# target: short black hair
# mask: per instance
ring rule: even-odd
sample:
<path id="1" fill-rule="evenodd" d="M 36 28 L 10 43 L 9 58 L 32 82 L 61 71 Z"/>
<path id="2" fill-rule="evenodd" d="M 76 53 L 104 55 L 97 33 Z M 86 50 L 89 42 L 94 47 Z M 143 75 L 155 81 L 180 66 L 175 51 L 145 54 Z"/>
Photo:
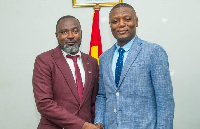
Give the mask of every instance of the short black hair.
<path id="1" fill-rule="evenodd" d="M 115 9 L 121 7 L 127 7 L 131 8 L 135 11 L 133 7 L 130 5 L 126 3 L 120 3 L 116 5 L 111 9 L 111 11 L 110 12 Z"/>
<path id="2" fill-rule="evenodd" d="M 136 19 L 137 17 L 136 12 L 134 8 L 129 4 L 125 3 L 120 3 L 114 6 L 113 7 L 110 11 L 109 15 L 114 9 L 121 7 L 127 7 L 133 9 L 135 13 Z"/>
<path id="3" fill-rule="evenodd" d="M 76 17 L 69 15 L 65 15 L 67 16 L 62 16 L 57 22 L 56 27 L 56 31 L 57 33 L 57 29 L 58 25 L 62 19 L 68 18 L 72 18 L 76 19 L 79 23 L 80 27 L 81 25 L 79 21 Z"/>

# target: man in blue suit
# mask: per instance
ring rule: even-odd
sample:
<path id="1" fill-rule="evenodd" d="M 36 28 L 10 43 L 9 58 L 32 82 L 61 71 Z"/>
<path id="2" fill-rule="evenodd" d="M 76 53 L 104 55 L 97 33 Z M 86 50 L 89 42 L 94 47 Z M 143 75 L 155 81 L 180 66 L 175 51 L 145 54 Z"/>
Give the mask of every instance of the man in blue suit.
<path id="1" fill-rule="evenodd" d="M 136 35 L 136 27 L 138 27 L 138 19 L 135 10 L 131 5 L 124 3 L 120 3 L 112 8 L 109 15 L 109 22 L 112 34 L 117 40 L 117 42 L 100 56 L 100 70 L 99 91 L 97 97 L 95 108 L 95 124 L 100 129 L 169 129 L 173 129 L 174 107 L 173 89 L 169 69 L 168 57 L 164 49 L 159 45 L 142 40 Z"/>

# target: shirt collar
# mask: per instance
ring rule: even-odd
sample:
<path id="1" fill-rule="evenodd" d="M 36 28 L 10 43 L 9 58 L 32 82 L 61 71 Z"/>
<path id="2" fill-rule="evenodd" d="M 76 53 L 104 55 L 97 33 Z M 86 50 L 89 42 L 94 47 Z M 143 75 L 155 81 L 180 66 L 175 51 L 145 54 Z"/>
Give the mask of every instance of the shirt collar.
<path id="1" fill-rule="evenodd" d="M 135 36 L 131 41 L 130 41 L 122 47 L 126 52 L 129 51 L 135 39 L 136 35 Z M 117 51 L 120 47 L 118 44 L 118 42 L 116 42 L 116 45 L 117 49 L 116 47 Z"/>

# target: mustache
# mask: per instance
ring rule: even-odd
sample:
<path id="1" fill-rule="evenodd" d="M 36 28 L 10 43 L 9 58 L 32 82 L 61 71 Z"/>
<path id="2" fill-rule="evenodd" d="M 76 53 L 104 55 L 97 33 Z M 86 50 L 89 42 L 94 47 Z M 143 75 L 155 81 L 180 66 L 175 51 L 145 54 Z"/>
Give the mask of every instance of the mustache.
<path id="1" fill-rule="evenodd" d="M 68 42 L 75 42 L 76 45 L 77 41 L 73 39 L 71 39 L 69 40 L 64 41 L 65 46 Z"/>

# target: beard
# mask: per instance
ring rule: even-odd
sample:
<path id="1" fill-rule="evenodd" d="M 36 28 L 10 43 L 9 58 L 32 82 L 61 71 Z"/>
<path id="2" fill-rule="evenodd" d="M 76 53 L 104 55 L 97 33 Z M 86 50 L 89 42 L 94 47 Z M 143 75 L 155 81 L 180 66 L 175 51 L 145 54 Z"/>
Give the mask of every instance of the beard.
<path id="1" fill-rule="evenodd" d="M 79 44 L 78 46 L 77 42 L 72 46 L 67 45 L 66 42 L 65 42 L 63 46 L 59 43 L 60 48 L 67 53 L 75 53 L 79 51 Z"/>

